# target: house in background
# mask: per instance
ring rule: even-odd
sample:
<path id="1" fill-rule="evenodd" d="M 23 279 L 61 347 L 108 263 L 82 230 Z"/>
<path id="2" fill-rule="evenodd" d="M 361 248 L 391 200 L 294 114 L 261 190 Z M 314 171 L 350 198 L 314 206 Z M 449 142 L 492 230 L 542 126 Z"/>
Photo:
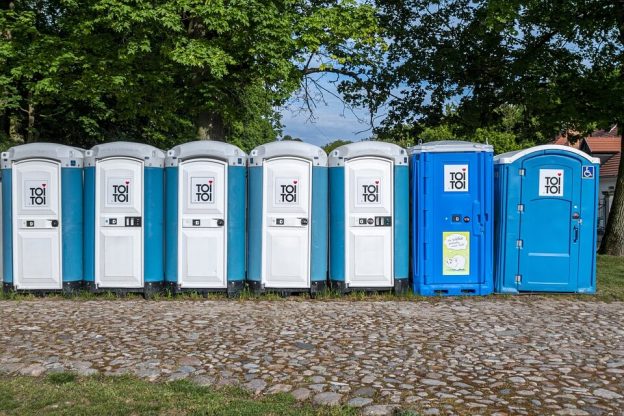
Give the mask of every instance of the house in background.
<path id="1" fill-rule="evenodd" d="M 559 136 L 554 142 L 556 144 L 572 146 L 600 159 L 601 163 L 600 172 L 599 220 L 598 229 L 600 235 L 604 230 L 613 198 L 621 155 L 621 144 L 622 136 L 618 134 L 617 126 L 612 126 L 609 130 L 596 130 L 591 135 L 571 143 L 565 133 Z"/>

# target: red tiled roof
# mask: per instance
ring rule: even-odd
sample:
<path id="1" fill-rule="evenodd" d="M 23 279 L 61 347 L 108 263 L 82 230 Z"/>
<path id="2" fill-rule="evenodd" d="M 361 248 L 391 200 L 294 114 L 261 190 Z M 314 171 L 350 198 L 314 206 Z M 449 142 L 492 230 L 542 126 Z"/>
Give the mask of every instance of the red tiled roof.
<path id="1" fill-rule="evenodd" d="M 600 168 L 600 177 L 617 177 L 621 157 L 621 153 L 617 153 L 609 158 Z"/>
<path id="2" fill-rule="evenodd" d="M 593 136 L 585 138 L 585 142 L 589 150 L 592 154 L 601 153 L 616 153 L 621 151 L 621 137 L 603 136 Z"/>
<path id="3" fill-rule="evenodd" d="M 567 135 L 562 134 L 555 139 L 554 144 L 559 145 L 569 146 L 573 147 L 579 150 L 582 142 L 582 139 L 576 140 L 573 144 L 568 141 L 568 139 Z"/>
<path id="4" fill-rule="evenodd" d="M 598 130 L 594 131 L 591 135 L 593 137 L 617 137 L 618 135 L 618 130 L 617 125 L 614 125 L 608 129 L 604 130 Z"/>

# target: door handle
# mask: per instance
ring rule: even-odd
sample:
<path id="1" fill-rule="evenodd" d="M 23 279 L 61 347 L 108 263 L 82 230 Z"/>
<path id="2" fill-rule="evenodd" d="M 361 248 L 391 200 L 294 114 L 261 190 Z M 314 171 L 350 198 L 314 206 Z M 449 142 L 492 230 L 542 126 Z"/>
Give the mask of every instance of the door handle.
<path id="1" fill-rule="evenodd" d="M 217 225 L 220 226 L 224 226 L 225 222 L 223 219 L 218 219 L 217 221 Z"/>
<path id="2" fill-rule="evenodd" d="M 302 218 L 301 221 L 301 225 L 306 226 L 304 225 L 308 225 L 308 219 L 306 218 Z"/>
<path id="3" fill-rule="evenodd" d="M 51 220 L 51 226 L 54 227 L 58 227 L 59 223 L 59 221 L 57 220 Z"/>
<path id="4" fill-rule="evenodd" d="M 573 230 L 574 232 L 574 237 L 573 242 L 577 243 L 579 236 L 579 230 L 578 226 L 574 226 Z"/>

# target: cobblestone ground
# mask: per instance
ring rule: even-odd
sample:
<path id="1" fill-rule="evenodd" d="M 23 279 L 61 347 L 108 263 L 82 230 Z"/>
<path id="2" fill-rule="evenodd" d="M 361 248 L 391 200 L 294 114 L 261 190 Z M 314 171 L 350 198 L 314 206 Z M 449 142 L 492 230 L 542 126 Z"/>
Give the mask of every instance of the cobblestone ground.
<path id="1" fill-rule="evenodd" d="M 258 395 L 289 391 L 299 400 L 309 400 L 317 404 L 345 403 L 362 408 L 363 414 L 387 414 L 397 407 L 418 410 L 426 414 L 471 413 L 589 415 L 624 414 L 624 304 L 546 298 L 524 297 L 517 298 L 449 299 L 416 302 L 394 301 L 159 301 L 125 300 L 68 301 L 62 300 L 0 301 L 0 372 L 38 376 L 45 373 L 65 370 L 87 375 L 97 373 L 112 375 L 130 373 L 153 381 L 187 378 L 203 385 L 241 385 Z"/>

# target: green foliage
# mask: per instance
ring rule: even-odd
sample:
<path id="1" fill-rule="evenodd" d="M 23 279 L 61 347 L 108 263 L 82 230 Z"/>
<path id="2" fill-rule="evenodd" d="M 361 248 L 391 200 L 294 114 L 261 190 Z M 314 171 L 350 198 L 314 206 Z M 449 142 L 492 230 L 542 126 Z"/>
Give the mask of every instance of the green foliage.
<path id="1" fill-rule="evenodd" d="M 17 132 L 28 140 L 52 140 L 87 147 L 101 141 L 123 139 L 147 142 L 164 148 L 196 137 L 201 128 L 212 138 L 224 138 L 248 150 L 258 144 L 274 139 L 281 126 L 276 109 L 298 88 L 308 73 L 352 69 L 368 62 L 369 51 L 382 43 L 372 6 L 352 0 L 327 1 L 303 0 L 256 0 L 227 2 L 221 1 L 166 0 L 128 2 L 124 0 L 89 0 L 82 2 L 62 0 L 27 0 L 6 2 L 0 8 L 0 128 L 8 135 L 10 117 L 18 117 Z M 311 55 L 323 55 L 323 67 L 310 67 Z"/>
<path id="2" fill-rule="evenodd" d="M 328 143 L 322 147 L 325 152 L 329 155 L 332 151 L 339 147 L 353 142 L 348 140 L 346 140 L 338 139 L 329 143 Z"/>

